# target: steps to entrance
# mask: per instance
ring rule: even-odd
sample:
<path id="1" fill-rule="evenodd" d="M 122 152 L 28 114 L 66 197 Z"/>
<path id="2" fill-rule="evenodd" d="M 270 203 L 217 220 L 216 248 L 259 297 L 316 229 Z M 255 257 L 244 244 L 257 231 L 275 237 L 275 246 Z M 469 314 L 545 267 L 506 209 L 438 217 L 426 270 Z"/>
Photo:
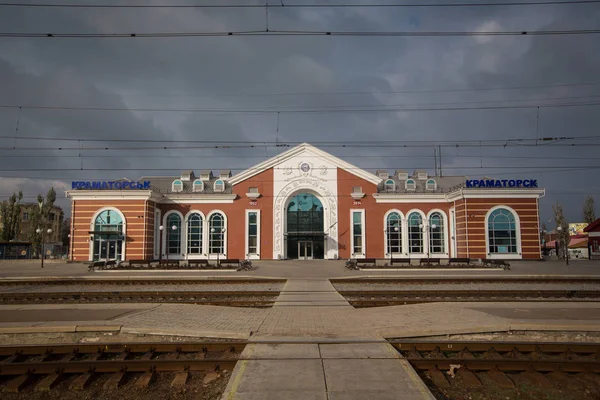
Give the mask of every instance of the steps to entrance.
<path id="1" fill-rule="evenodd" d="M 433 396 L 407 361 L 400 358 L 392 346 L 386 343 L 339 343 L 333 344 L 304 343 L 300 344 L 248 344 L 240 357 L 244 360 L 237 363 L 221 400 L 272 400 L 278 399 L 301 400 L 379 399 L 384 400 L 434 400 Z"/>
<path id="2" fill-rule="evenodd" d="M 273 307 L 308 306 L 322 306 L 345 307 L 352 308 L 345 298 L 339 294 L 328 280 L 321 280 L 291 279 L 287 281 Z"/>

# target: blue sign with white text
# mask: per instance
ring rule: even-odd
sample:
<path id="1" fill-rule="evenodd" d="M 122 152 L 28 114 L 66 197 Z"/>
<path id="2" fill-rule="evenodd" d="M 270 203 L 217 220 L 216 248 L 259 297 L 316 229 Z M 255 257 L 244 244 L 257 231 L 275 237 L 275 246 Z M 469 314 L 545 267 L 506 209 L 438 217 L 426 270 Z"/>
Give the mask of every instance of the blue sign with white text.
<path id="1" fill-rule="evenodd" d="M 480 180 L 466 180 L 466 187 L 469 188 L 533 188 L 538 188 L 537 180 L 525 179 L 527 180 L 508 180 L 482 179 Z"/>
<path id="2" fill-rule="evenodd" d="M 151 190 L 151 182 L 149 181 L 138 182 L 128 181 L 72 181 L 72 189 L 77 190 Z"/>

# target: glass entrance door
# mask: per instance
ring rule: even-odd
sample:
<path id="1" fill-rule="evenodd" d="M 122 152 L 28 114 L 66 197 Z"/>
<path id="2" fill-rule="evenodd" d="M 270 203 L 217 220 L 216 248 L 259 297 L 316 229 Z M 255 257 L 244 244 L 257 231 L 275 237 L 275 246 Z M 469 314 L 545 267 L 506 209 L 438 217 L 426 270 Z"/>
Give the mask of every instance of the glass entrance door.
<path id="1" fill-rule="evenodd" d="M 311 241 L 299 241 L 298 244 L 298 255 L 299 255 L 298 259 L 303 260 L 309 260 L 313 259 L 313 242 Z"/>
<path id="2" fill-rule="evenodd" d="M 121 260 L 122 248 L 122 240 L 118 239 L 108 239 L 100 238 L 95 240 L 94 247 L 94 260 L 100 261 L 111 260 Z"/>

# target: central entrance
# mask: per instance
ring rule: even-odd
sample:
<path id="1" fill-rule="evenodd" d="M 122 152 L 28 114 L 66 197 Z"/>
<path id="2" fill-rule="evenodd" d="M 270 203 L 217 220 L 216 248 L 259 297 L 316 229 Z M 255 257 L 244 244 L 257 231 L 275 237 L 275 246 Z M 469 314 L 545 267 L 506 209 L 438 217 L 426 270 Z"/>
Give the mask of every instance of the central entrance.
<path id="1" fill-rule="evenodd" d="M 300 193 L 290 199 L 287 205 L 286 212 L 286 224 L 287 230 L 285 234 L 287 250 L 287 259 L 293 259 L 309 260 L 314 259 L 323 259 L 325 254 L 324 209 L 320 200 L 314 195 L 310 193 Z"/>

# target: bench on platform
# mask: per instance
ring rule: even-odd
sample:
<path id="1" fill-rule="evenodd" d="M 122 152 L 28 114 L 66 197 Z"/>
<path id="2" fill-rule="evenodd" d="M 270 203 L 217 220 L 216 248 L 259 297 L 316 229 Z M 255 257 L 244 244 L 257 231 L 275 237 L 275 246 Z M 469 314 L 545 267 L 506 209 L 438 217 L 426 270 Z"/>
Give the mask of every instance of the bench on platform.
<path id="1" fill-rule="evenodd" d="M 392 258 L 394 259 L 390 259 L 390 265 L 401 264 L 410 266 L 411 264 L 411 259 L 409 258 Z"/>
<path id="2" fill-rule="evenodd" d="M 358 267 L 359 266 L 376 266 L 376 258 L 364 258 L 360 259 L 356 259 Z"/>
<path id="3" fill-rule="evenodd" d="M 103 269 L 105 264 L 105 262 L 103 261 L 94 261 L 88 265 L 88 271 L 91 272 L 95 270 L 96 269 Z"/>
<path id="4" fill-rule="evenodd" d="M 159 263 L 159 267 L 162 268 L 178 268 L 180 267 L 180 263 L 179 260 L 160 260 Z"/>
<path id="5" fill-rule="evenodd" d="M 441 259 L 439 258 L 421 258 L 419 264 L 421 265 L 419 266 L 428 265 L 441 265 Z"/>
<path id="6" fill-rule="evenodd" d="M 220 259 L 222 260 L 218 260 L 218 266 L 227 265 L 231 266 L 232 265 L 236 265 L 234 266 L 239 267 L 240 265 L 240 259 Z"/>
<path id="7" fill-rule="evenodd" d="M 151 267 L 152 260 L 129 260 L 128 263 L 129 267 L 133 267 L 137 266 L 142 267 Z"/>
<path id="8" fill-rule="evenodd" d="M 508 261 L 499 259 L 482 259 L 482 265 L 485 266 L 498 267 L 502 267 L 505 269 L 510 269 L 510 265 Z"/>
<path id="9" fill-rule="evenodd" d="M 448 265 L 469 265 L 470 263 L 470 258 L 450 258 L 448 262 Z"/>
<path id="10" fill-rule="evenodd" d="M 201 259 L 197 260 L 188 260 L 188 267 L 201 267 L 205 268 L 210 266 L 209 262 L 205 259 Z"/>

